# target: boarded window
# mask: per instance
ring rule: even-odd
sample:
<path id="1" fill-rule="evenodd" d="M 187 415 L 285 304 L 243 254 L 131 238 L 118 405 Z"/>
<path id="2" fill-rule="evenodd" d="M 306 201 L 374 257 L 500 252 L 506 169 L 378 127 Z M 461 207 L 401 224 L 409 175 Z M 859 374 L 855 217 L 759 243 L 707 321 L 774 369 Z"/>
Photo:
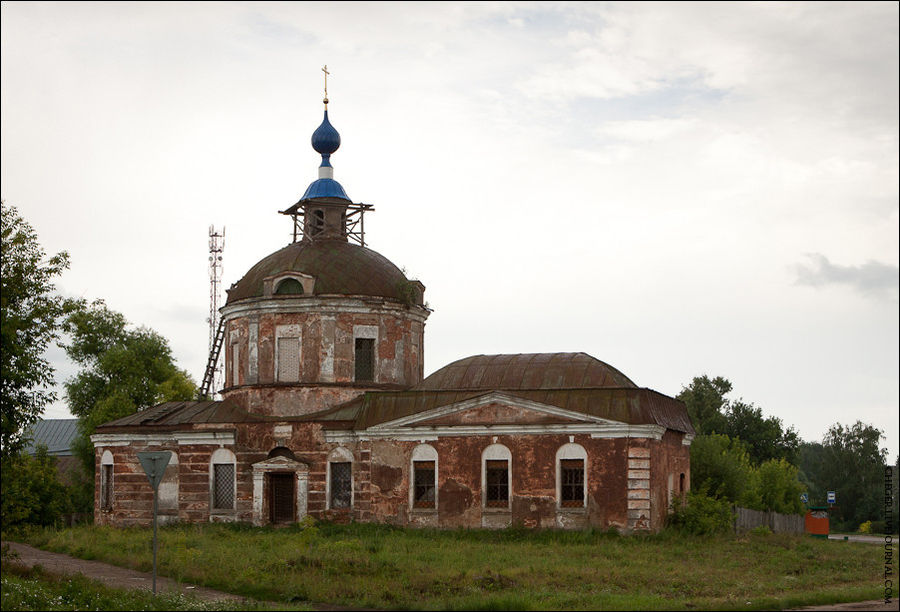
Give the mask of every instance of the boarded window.
<path id="1" fill-rule="evenodd" d="M 113 470 L 113 465 L 109 464 L 105 464 L 101 466 L 101 481 L 100 494 L 101 498 L 100 502 L 101 510 L 105 510 L 107 511 L 112 509 L 112 501 L 113 497 L 112 492 Z"/>
<path id="2" fill-rule="evenodd" d="M 213 464 L 214 473 L 213 486 L 213 509 L 225 509 L 229 510 L 234 509 L 234 464 Z"/>
<path id="3" fill-rule="evenodd" d="M 239 374 L 239 366 L 240 362 L 239 355 L 239 343 L 232 343 L 232 385 L 237 387 L 240 383 Z"/>
<path id="4" fill-rule="evenodd" d="M 419 508 L 435 508 L 435 461 L 414 461 L 414 507 Z"/>
<path id="5" fill-rule="evenodd" d="M 581 459 L 564 459 L 560 461 L 561 491 L 561 506 L 566 507 L 583 507 L 584 503 L 584 461 Z"/>
<path id="6" fill-rule="evenodd" d="M 684 493 L 685 489 L 685 474 L 681 472 L 679 479 L 679 493 Z"/>
<path id="7" fill-rule="evenodd" d="M 277 340 L 278 362 L 278 375 L 277 380 L 280 382 L 295 382 L 299 381 L 300 356 L 300 339 L 297 337 L 279 337 Z"/>
<path id="8" fill-rule="evenodd" d="M 374 339 L 366 338 L 355 338 L 355 381 L 374 381 Z"/>
<path id="9" fill-rule="evenodd" d="M 334 509 L 343 508 L 349 508 L 351 505 L 351 492 L 352 488 L 351 471 L 351 462 L 332 462 L 330 465 L 330 473 L 331 477 L 330 484 L 330 507 Z"/>
<path id="10" fill-rule="evenodd" d="M 297 279 L 289 278 L 279 283 L 275 291 L 275 295 L 302 295 L 304 292 L 302 284 Z"/>
<path id="11" fill-rule="evenodd" d="M 509 498 L 508 465 L 508 460 L 486 460 L 486 505 L 490 507 L 507 507 Z"/>

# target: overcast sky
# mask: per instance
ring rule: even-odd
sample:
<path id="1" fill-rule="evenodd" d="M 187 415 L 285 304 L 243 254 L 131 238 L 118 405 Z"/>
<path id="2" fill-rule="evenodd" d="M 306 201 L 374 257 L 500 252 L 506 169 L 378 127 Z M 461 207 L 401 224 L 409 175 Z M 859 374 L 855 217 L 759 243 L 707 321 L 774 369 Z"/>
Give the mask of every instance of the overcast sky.
<path id="1" fill-rule="evenodd" d="M 674 396 L 697 375 L 724 376 L 734 383 L 733 394 L 796 427 L 803 439 L 819 441 L 830 425 L 861 420 L 884 430 L 891 460 L 898 445 L 898 3 L 787 4 L 299 3 L 34 4 L 2 3 L 2 197 L 32 224 L 47 252 L 69 251 L 72 265 L 57 285 L 65 295 L 104 299 L 133 323 L 151 327 L 169 338 L 179 364 L 199 380 L 208 354 L 207 232 L 210 225 L 226 226 L 225 286 L 237 281 L 255 262 L 290 242 L 290 221 L 276 212 L 294 203 L 315 178 L 319 159 L 308 143 L 322 116 L 322 64 L 329 65 L 329 114 L 343 141 L 331 163 L 350 198 L 376 206 L 366 218 L 367 243 L 427 286 L 426 373 L 471 354 L 584 351 L 620 369 L 638 384 Z M 61 381 L 74 372 L 59 350 L 51 354 Z M 68 416 L 61 402 L 45 416 Z"/>

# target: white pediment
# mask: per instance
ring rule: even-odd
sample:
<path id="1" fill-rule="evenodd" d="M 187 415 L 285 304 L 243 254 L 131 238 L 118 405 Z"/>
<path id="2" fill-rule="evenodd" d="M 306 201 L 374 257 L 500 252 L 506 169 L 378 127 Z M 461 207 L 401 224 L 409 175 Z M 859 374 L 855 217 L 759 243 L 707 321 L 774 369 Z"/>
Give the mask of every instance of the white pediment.
<path id="1" fill-rule="evenodd" d="M 431 427 L 451 428 L 458 427 L 485 427 L 497 425 L 515 426 L 520 425 L 540 425 L 542 421 L 549 423 L 618 426 L 627 425 L 620 422 L 585 414 L 522 398 L 498 391 L 492 391 L 476 397 L 411 415 L 369 427 L 366 431 L 372 432 L 402 428 Z M 477 412 L 493 405 L 512 408 L 520 417 L 504 418 L 503 422 L 489 423 L 482 420 L 466 424 L 465 414 Z"/>

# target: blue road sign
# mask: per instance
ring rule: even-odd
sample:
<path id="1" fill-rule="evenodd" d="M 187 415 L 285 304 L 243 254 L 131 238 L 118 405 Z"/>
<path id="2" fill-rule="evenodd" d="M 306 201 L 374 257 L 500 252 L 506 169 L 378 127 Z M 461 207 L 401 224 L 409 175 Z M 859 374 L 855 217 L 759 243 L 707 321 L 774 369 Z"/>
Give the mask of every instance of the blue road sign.
<path id="1" fill-rule="evenodd" d="M 827 494 L 827 502 L 831 504 L 836 503 L 836 492 L 834 491 L 828 491 Z"/>
<path id="2" fill-rule="evenodd" d="M 806 493 L 801 493 L 800 497 L 803 504 L 807 504 L 808 502 L 808 494 Z"/>

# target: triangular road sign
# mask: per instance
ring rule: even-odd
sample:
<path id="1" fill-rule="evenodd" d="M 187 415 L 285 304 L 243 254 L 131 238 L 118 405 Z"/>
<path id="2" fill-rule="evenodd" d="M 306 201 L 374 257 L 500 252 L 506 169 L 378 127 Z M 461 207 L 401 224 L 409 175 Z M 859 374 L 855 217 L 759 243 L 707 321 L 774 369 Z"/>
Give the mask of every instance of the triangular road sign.
<path id="1" fill-rule="evenodd" d="M 138 452 L 137 456 L 147 476 L 154 491 L 156 491 L 171 457 L 171 451 L 158 451 L 154 452 Z"/>

